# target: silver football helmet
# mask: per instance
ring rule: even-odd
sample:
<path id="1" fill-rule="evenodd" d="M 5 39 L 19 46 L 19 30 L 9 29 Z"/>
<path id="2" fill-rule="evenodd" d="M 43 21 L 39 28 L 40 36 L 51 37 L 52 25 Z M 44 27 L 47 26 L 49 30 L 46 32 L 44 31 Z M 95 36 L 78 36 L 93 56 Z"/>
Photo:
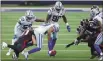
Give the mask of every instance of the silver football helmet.
<path id="1" fill-rule="evenodd" d="M 31 10 L 27 10 L 25 14 L 25 15 L 27 18 L 28 19 L 32 19 L 34 16 L 33 12 Z"/>
<path id="2" fill-rule="evenodd" d="M 54 6 L 54 8 L 58 11 L 60 11 L 63 7 L 62 3 L 59 1 L 57 1 Z"/>
<path id="3" fill-rule="evenodd" d="M 97 15 L 100 11 L 99 12 L 99 7 L 97 5 L 93 5 L 91 9 L 91 13 L 95 15 Z"/>

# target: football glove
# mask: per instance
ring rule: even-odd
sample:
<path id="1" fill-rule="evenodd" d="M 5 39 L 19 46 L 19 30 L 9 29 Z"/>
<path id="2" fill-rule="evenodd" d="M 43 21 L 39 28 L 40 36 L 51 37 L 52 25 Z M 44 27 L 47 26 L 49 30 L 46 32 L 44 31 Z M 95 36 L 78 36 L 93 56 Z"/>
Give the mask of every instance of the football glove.
<path id="1" fill-rule="evenodd" d="M 68 32 L 72 31 L 71 30 L 70 26 L 68 24 L 67 27 Z"/>

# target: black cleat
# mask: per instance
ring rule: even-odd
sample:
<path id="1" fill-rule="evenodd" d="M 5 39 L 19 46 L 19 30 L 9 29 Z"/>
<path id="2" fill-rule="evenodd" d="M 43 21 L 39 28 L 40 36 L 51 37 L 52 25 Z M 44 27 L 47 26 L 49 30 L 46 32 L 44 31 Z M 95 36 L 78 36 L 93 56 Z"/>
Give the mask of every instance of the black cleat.
<path id="1" fill-rule="evenodd" d="M 97 55 L 93 55 L 89 58 L 91 59 L 94 59 Z"/>
<path id="2" fill-rule="evenodd" d="M 65 46 L 67 47 L 64 48 L 67 48 L 75 44 L 74 43 L 73 41 L 72 43 L 71 43 Z"/>
<path id="3" fill-rule="evenodd" d="M 65 48 L 67 48 L 71 46 L 69 43 L 68 46 L 67 44 Z"/>

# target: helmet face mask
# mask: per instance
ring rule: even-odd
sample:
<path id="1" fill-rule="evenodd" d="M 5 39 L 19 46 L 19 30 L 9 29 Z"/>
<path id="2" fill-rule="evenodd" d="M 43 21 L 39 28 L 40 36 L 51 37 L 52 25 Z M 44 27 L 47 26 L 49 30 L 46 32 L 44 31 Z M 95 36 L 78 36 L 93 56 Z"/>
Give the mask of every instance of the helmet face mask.
<path id="1" fill-rule="evenodd" d="M 60 11 L 63 7 L 62 3 L 60 2 L 56 2 L 54 7 L 58 13 L 59 11 L 60 13 Z"/>
<path id="2" fill-rule="evenodd" d="M 28 10 L 29 11 L 26 11 L 25 15 L 28 20 L 31 20 L 34 16 L 32 11 Z"/>
<path id="3" fill-rule="evenodd" d="M 32 19 L 32 17 L 26 16 L 27 19 L 30 20 Z"/>
<path id="4" fill-rule="evenodd" d="M 99 13 L 99 10 L 97 9 L 92 9 L 91 12 L 95 15 Z"/>

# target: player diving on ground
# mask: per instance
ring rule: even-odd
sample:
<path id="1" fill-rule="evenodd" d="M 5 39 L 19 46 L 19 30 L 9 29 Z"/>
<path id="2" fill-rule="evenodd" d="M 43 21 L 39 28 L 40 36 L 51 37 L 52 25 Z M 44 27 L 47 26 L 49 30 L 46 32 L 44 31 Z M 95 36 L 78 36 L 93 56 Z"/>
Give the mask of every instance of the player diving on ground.
<path id="1" fill-rule="evenodd" d="M 16 60 L 17 60 L 18 56 L 19 58 L 19 53 L 23 51 L 26 47 L 28 47 L 27 43 L 28 44 L 31 40 L 32 42 L 32 44 L 37 44 L 37 47 L 32 49 L 27 52 L 25 52 L 23 53 L 26 59 L 28 59 L 28 55 L 29 55 L 36 52 L 40 51 L 42 47 L 43 41 L 43 37 L 45 34 L 49 29 L 54 29 L 51 27 L 55 26 L 52 24 L 45 24 L 41 25 L 39 27 L 35 28 L 31 29 L 33 28 L 25 30 L 22 34 L 22 36 L 20 36 L 14 44 L 15 45 L 10 45 L 4 42 L 3 41 L 2 46 L 3 50 L 5 47 L 8 47 L 14 50 L 15 54 L 13 54 L 13 59 Z"/>
<path id="2" fill-rule="evenodd" d="M 12 40 L 12 46 L 14 44 L 21 35 L 26 29 L 31 27 L 34 21 L 35 22 L 44 22 L 44 20 L 40 19 L 39 19 L 35 16 L 31 10 L 27 10 L 25 13 L 25 16 L 20 17 L 20 18 L 16 24 L 14 28 L 14 38 Z M 12 52 L 11 48 L 10 48 L 6 55 L 8 56 L 9 54 L 10 56 L 11 50 Z"/>

